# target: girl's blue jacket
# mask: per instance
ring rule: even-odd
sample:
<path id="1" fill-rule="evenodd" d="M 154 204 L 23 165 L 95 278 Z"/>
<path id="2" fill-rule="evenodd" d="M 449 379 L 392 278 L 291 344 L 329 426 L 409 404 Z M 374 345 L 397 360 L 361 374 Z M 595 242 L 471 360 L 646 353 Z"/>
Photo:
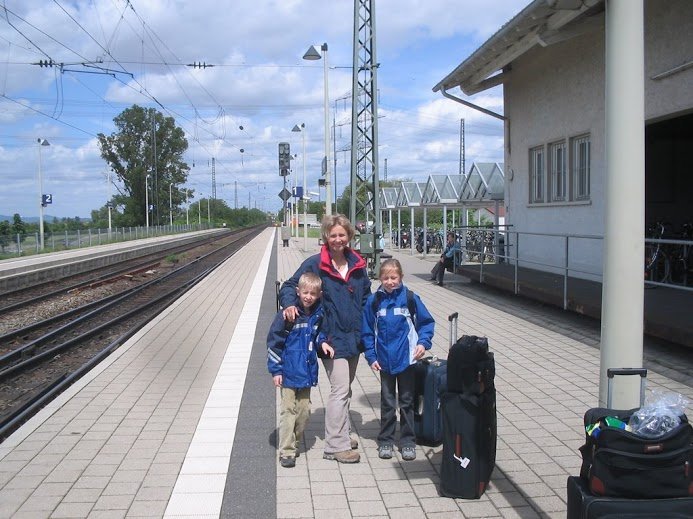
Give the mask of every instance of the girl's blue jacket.
<path id="1" fill-rule="evenodd" d="M 267 363 L 269 372 L 272 376 L 283 375 L 282 386 L 287 388 L 300 389 L 317 385 L 318 378 L 317 349 L 324 339 L 320 332 L 320 328 L 323 317 L 322 307 L 317 303 L 312 313 L 308 316 L 299 305 L 299 315 L 288 333 L 282 312 L 278 312 L 271 324 L 267 339 L 268 355 Z"/>
<path id="2" fill-rule="evenodd" d="M 431 349 L 435 321 L 417 294 L 413 294 L 416 307 L 416 315 L 412 320 L 407 303 L 406 286 L 402 285 L 388 294 L 382 287 L 377 290 L 379 302 L 377 310 L 373 310 L 373 304 L 376 299 L 376 294 L 372 294 L 367 300 L 362 321 L 362 338 L 365 349 L 365 357 L 370 366 L 377 360 L 382 370 L 391 375 L 397 375 L 416 362 L 413 357 L 416 346 L 420 344 L 427 350 Z"/>
<path id="3" fill-rule="evenodd" d="M 345 254 L 348 264 L 348 272 L 343 279 L 333 266 L 327 247 L 324 245 L 320 253 L 307 258 L 292 277 L 285 281 L 280 291 L 280 303 L 283 308 L 298 305 L 298 297 L 296 291 L 298 280 L 303 273 L 309 271 L 318 274 L 322 281 L 322 301 L 324 316 L 321 329 L 326 337 L 325 341 L 335 349 L 335 359 L 352 357 L 360 354 L 361 324 L 363 309 L 366 299 L 371 292 L 371 282 L 367 274 L 365 259 L 349 248 Z"/>

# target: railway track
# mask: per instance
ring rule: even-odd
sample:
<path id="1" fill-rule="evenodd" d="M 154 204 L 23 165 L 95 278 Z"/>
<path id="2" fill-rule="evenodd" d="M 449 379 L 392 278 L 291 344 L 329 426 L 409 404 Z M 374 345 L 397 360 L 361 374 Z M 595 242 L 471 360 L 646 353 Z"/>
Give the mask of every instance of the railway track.
<path id="1" fill-rule="evenodd" d="M 0 336 L 0 441 L 76 380 L 113 351 L 150 320 L 258 234 L 259 229 L 251 229 L 225 237 L 223 243 L 163 276 L 151 280 L 130 289 L 116 293 L 21 328 L 12 330 Z"/>
<path id="2" fill-rule="evenodd" d="M 141 273 L 156 267 L 167 257 L 174 256 L 212 244 L 219 240 L 219 236 L 212 236 L 200 241 L 174 246 L 165 250 L 118 262 L 105 267 L 94 268 L 59 278 L 39 282 L 0 294 L 2 298 L 0 302 L 0 313 L 4 315 L 14 310 L 25 308 L 28 304 L 38 303 L 54 297 L 108 283 L 123 276 Z"/>

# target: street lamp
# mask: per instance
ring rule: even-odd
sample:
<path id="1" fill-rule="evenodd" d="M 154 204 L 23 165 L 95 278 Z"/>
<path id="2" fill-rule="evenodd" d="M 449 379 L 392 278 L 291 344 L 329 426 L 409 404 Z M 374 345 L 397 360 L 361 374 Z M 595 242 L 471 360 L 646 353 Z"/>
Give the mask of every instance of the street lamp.
<path id="1" fill-rule="evenodd" d="M 314 46 L 310 46 L 304 55 L 303 59 L 312 61 L 316 60 L 323 59 L 324 76 L 324 140 L 325 174 L 326 202 L 326 209 L 325 214 L 328 216 L 332 214 L 331 170 L 330 147 L 329 109 L 328 69 L 327 53 L 328 47 L 327 43 L 323 43 L 320 48 L 322 51 L 322 57 L 318 52 Z"/>
<path id="2" fill-rule="evenodd" d="M 172 230 L 172 183 L 170 183 L 169 186 L 169 214 L 170 226 Z"/>
<path id="3" fill-rule="evenodd" d="M 302 197 L 303 201 L 304 235 L 304 251 L 308 251 L 307 240 L 307 218 L 306 203 L 307 183 L 306 170 L 305 147 L 305 125 L 303 122 L 299 128 L 298 124 L 293 127 L 292 132 L 300 132 L 302 139 L 302 155 L 303 177 L 303 192 Z"/>
<path id="4" fill-rule="evenodd" d="M 43 211 L 44 205 L 44 198 L 42 184 L 42 174 L 41 147 L 51 145 L 46 139 L 37 138 L 38 146 L 38 171 L 39 193 L 39 200 L 40 204 L 39 211 L 39 223 L 40 245 L 40 250 L 44 250 L 44 215 Z"/>
<path id="5" fill-rule="evenodd" d="M 150 174 L 147 174 L 145 178 L 145 201 L 146 209 L 145 207 L 146 213 L 146 224 L 147 234 L 148 236 L 149 222 L 149 200 L 148 196 L 149 184 Z"/>

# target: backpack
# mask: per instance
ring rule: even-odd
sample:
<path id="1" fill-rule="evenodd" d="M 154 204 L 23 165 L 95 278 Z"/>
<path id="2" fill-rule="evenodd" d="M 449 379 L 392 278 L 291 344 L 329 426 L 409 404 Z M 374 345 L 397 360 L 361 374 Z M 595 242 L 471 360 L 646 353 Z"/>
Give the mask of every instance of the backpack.
<path id="1" fill-rule="evenodd" d="M 416 304 L 414 296 L 414 292 L 405 287 L 406 292 L 407 306 L 412 322 L 416 323 Z M 382 298 L 382 292 L 376 290 L 375 295 L 372 304 L 372 311 L 376 315 Z"/>

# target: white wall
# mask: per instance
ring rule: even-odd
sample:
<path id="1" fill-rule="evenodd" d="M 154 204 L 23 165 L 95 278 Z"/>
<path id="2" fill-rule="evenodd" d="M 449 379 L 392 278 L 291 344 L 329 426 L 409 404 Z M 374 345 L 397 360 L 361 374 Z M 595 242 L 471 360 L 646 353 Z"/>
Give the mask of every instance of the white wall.
<path id="1" fill-rule="evenodd" d="M 515 231 L 564 234 L 602 235 L 604 218 L 605 130 L 605 89 L 604 84 L 605 44 L 603 24 L 591 32 L 547 47 L 537 46 L 514 62 L 510 75 L 504 86 L 505 115 L 509 117 L 509 127 L 505 158 L 506 168 L 506 218 Z M 673 0 L 665 2 L 649 0 L 646 5 L 646 119 L 651 120 L 693 109 L 693 68 L 663 80 L 653 81 L 649 77 L 693 59 L 693 3 L 688 0 Z M 529 148 L 572 137 L 589 132 L 591 139 L 591 199 L 589 203 L 544 204 L 529 205 Z M 522 235 L 519 249 L 520 257 L 562 266 L 564 259 L 564 246 L 562 240 Z M 570 264 L 583 271 L 600 273 L 602 268 L 602 244 L 597 240 L 576 240 L 571 247 Z M 509 180 L 511 168 L 514 180 Z M 594 278 L 582 273 L 581 277 Z"/>

